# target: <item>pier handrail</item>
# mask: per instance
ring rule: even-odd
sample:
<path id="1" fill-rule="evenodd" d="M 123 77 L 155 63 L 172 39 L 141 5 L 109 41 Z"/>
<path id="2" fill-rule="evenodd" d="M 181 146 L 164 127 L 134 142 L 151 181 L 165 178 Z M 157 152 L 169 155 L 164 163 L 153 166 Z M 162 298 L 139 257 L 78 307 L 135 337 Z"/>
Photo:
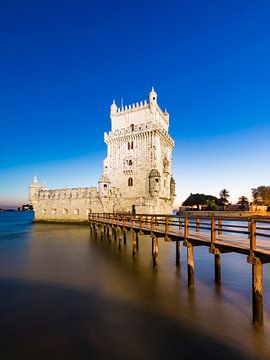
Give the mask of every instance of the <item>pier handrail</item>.
<path id="1" fill-rule="evenodd" d="M 89 213 L 89 220 L 108 222 L 112 225 L 128 227 L 132 229 L 136 229 L 141 232 L 144 227 L 149 227 L 152 233 L 163 228 L 164 232 L 164 237 L 168 238 L 170 230 L 177 229 L 183 232 L 183 238 L 188 239 L 189 235 L 192 230 L 198 233 L 203 232 L 209 232 L 211 245 L 222 240 L 222 236 L 233 234 L 234 236 L 245 235 L 247 240 L 249 240 L 249 247 L 251 256 L 256 251 L 257 245 L 257 237 L 266 239 L 270 238 L 270 218 L 261 218 L 257 216 L 253 217 L 241 217 L 214 216 L 183 214 L 179 215 L 149 214 L 135 214 L 123 212 L 118 212 L 116 213 Z"/>

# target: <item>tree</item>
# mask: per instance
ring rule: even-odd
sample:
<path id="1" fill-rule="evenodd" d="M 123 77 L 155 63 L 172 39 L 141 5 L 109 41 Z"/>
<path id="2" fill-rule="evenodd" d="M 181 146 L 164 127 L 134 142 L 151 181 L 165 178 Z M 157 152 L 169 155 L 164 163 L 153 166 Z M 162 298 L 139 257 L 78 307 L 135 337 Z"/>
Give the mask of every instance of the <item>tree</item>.
<path id="1" fill-rule="evenodd" d="M 206 200 L 204 194 L 198 194 L 200 193 L 193 194 L 191 193 L 187 199 L 181 204 L 184 206 L 191 206 L 189 207 L 196 206 L 198 210 L 202 204 L 203 205 L 204 205 Z"/>
<path id="2" fill-rule="evenodd" d="M 200 194 L 199 193 L 193 194 L 191 193 L 187 199 L 182 203 L 183 206 L 187 206 L 191 207 L 196 206 L 198 210 L 201 206 L 203 209 L 206 205 L 207 207 L 207 201 L 212 201 L 217 205 L 222 205 L 219 199 L 214 196 L 210 195 Z"/>
<path id="3" fill-rule="evenodd" d="M 243 195 L 239 197 L 237 204 L 239 204 L 241 209 L 243 209 L 243 210 L 247 208 L 249 204 L 248 198 L 245 196 Z"/>
<path id="4" fill-rule="evenodd" d="M 228 198 L 230 197 L 229 192 L 229 191 L 224 188 L 224 189 L 221 190 L 219 194 L 221 203 L 222 203 L 223 207 L 223 209 L 225 209 L 225 205 L 228 204 Z"/>
<path id="5" fill-rule="evenodd" d="M 269 206 L 270 204 L 270 186 L 260 186 L 257 188 L 253 188 L 252 191 L 253 200 L 254 204 L 260 205 L 264 205 Z"/>
<path id="6" fill-rule="evenodd" d="M 212 211 L 217 211 L 218 209 L 218 207 L 214 200 L 212 200 L 208 199 L 206 202 L 206 206 L 205 210 Z"/>

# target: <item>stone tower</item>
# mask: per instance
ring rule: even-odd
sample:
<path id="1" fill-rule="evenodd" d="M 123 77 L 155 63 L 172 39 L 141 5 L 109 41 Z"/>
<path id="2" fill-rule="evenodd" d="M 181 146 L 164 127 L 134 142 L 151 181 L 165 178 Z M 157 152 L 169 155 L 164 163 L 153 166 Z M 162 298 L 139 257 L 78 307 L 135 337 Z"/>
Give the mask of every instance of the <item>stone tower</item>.
<path id="1" fill-rule="evenodd" d="M 175 196 L 175 183 L 172 177 L 172 152 L 174 148 L 174 142 L 168 133 L 169 123 L 169 115 L 167 111 L 162 111 L 157 102 L 157 94 L 153 87 L 146 102 L 146 101 L 118 108 L 114 100 L 110 109 L 111 127 L 111 131 L 104 134 L 105 143 L 107 144 L 107 156 L 104 161 L 103 170 L 103 176 L 106 176 L 106 181 L 119 192 L 119 201 L 123 211 L 130 211 L 135 206 L 137 213 L 171 213 L 173 208 L 173 203 Z"/>

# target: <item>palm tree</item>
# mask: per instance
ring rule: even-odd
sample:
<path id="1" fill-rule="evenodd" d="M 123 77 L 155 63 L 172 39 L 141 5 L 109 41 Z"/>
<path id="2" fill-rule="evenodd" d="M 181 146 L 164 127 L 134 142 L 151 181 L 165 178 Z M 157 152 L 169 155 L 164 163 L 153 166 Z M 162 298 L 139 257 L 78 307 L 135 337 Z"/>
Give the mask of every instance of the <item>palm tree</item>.
<path id="1" fill-rule="evenodd" d="M 221 190 L 219 194 L 220 198 L 220 200 L 223 206 L 223 210 L 225 210 L 225 205 L 228 204 L 228 199 L 230 195 L 229 196 L 229 191 L 224 188 L 224 189 Z"/>
<path id="2" fill-rule="evenodd" d="M 239 204 L 241 209 L 246 209 L 248 207 L 249 203 L 248 198 L 245 196 L 243 195 L 239 197 L 237 204 Z"/>

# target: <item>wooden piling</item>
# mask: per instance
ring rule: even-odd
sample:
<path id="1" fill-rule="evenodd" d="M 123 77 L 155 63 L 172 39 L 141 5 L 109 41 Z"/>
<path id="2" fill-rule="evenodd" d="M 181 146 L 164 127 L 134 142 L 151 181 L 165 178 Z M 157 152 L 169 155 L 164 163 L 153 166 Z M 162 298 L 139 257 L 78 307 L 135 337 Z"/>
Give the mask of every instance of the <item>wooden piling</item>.
<path id="1" fill-rule="evenodd" d="M 187 243 L 187 252 L 188 270 L 188 287 L 193 287 L 194 285 L 194 253 L 193 246 L 191 243 Z"/>
<path id="2" fill-rule="evenodd" d="M 175 241 L 176 245 L 176 266 L 179 266 L 180 264 L 180 241 L 178 240 Z"/>
<path id="3" fill-rule="evenodd" d="M 121 229 L 119 227 L 118 232 L 118 245 L 120 251 L 122 248 L 123 237 Z"/>
<path id="4" fill-rule="evenodd" d="M 136 232 L 136 245 L 137 251 L 139 248 L 139 234 L 137 230 Z"/>
<path id="5" fill-rule="evenodd" d="M 216 284 L 220 284 L 221 282 L 221 256 L 220 254 L 216 254 L 214 255 L 215 267 L 215 280 Z"/>
<path id="6" fill-rule="evenodd" d="M 152 239 L 153 243 L 153 266 L 154 268 L 158 266 L 158 239 L 157 237 L 153 237 Z"/>
<path id="7" fill-rule="evenodd" d="M 134 258 L 137 254 L 137 247 L 136 234 L 134 230 L 132 230 L 132 254 Z"/>
<path id="8" fill-rule="evenodd" d="M 263 324 L 263 265 L 260 259 L 256 258 L 255 258 L 253 263 L 252 266 L 252 291 L 253 313 L 253 322 L 255 325 L 262 326 Z"/>

